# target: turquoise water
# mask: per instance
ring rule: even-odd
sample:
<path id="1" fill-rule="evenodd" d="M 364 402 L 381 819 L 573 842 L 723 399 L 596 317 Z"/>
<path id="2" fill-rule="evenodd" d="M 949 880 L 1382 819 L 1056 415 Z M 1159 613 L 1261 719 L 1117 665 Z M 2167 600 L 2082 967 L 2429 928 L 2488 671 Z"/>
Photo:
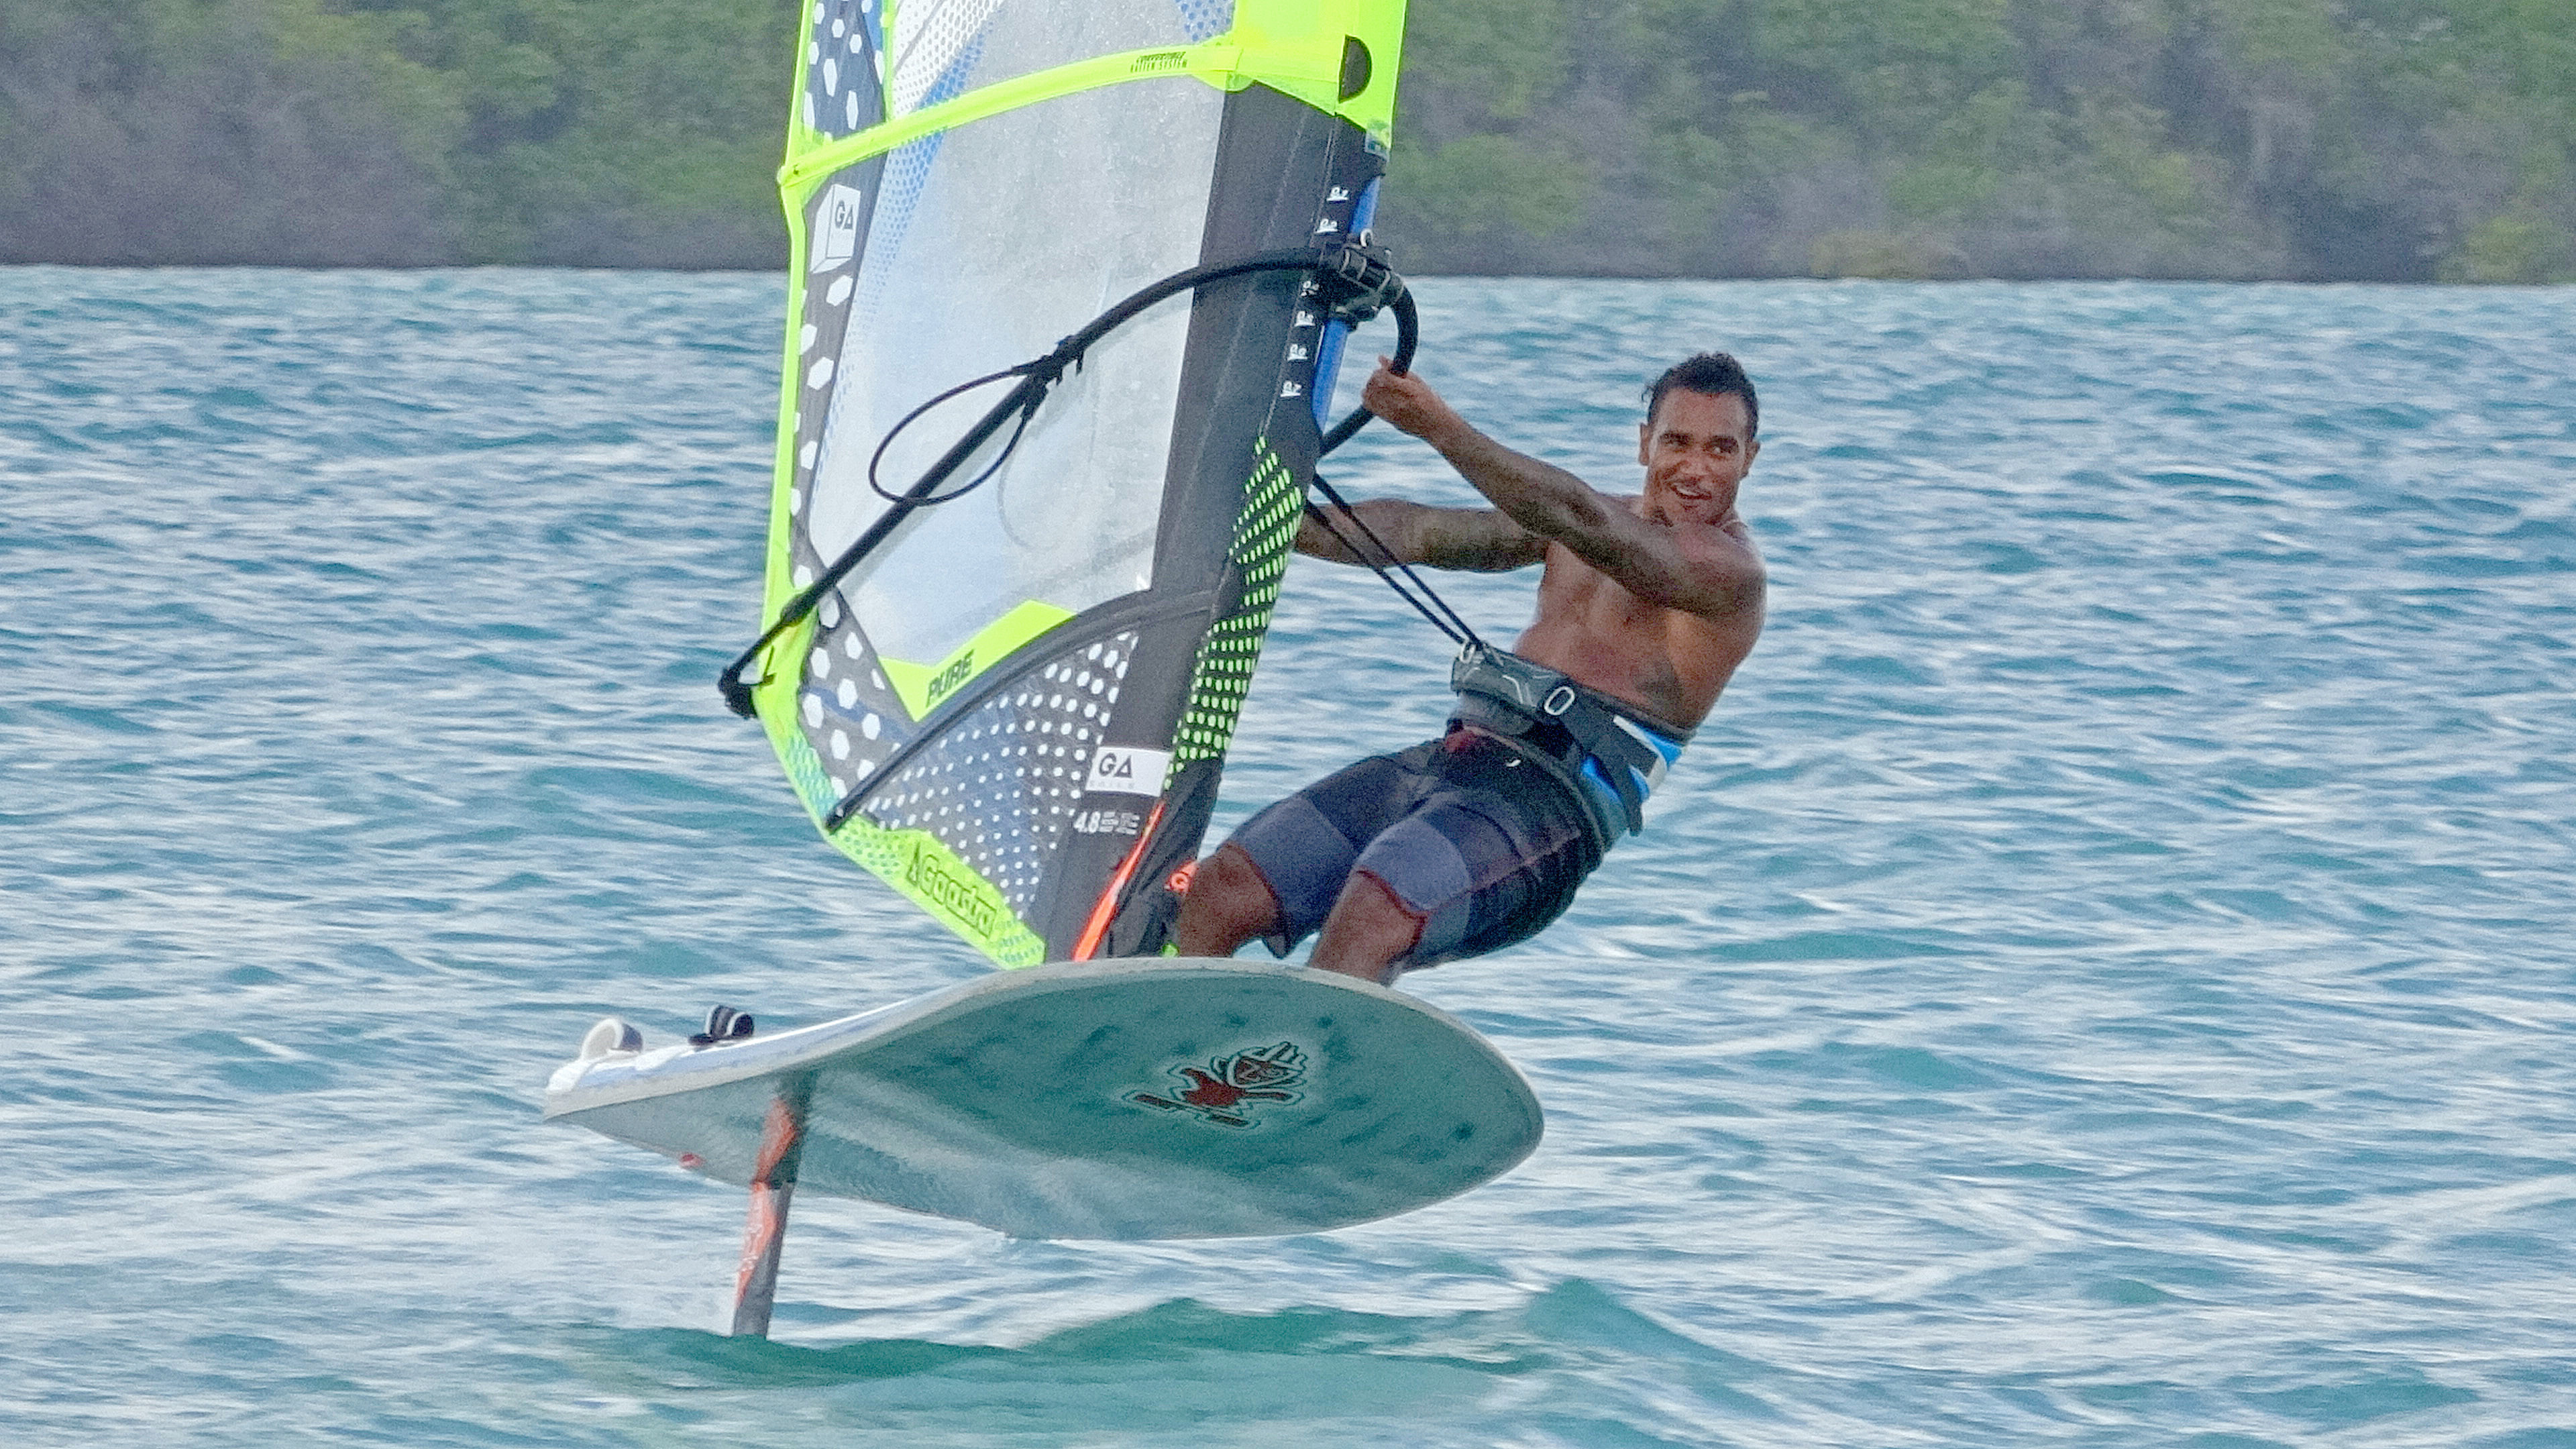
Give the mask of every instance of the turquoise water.
<path id="1" fill-rule="evenodd" d="M 741 1195 L 535 1114 L 543 1078 L 607 1010 L 674 1033 L 721 999 L 784 1026 L 969 978 L 978 962 L 819 842 L 711 677 L 754 627 L 779 307 L 772 278 L 564 273 L 91 272 L 0 270 L 0 1004 L 10 1025 L 0 1243 L 7 1437 L 27 1443 L 1365 1445 L 2576 1445 L 2576 1149 L 2569 936 L 2576 606 L 2576 291 L 1432 281 L 1423 370 L 1500 436 L 1611 485 L 1633 480 L 1633 389 L 1666 358 L 1711 343 L 1739 351 L 1764 387 L 1767 446 L 1745 495 L 1776 580 L 1769 634 L 1630 841 L 1558 926 L 1519 950 L 1407 978 L 1522 1064 L 1550 1113 L 1538 1154 L 1490 1188 L 1406 1217 L 1325 1236 L 1207 1245 L 1050 1245 L 822 1198 L 798 1202 L 772 1344 L 712 1335 L 738 1243 Z M 1300 562 L 1237 749 L 1222 826 L 1361 749 L 1408 744 L 1437 725 L 1443 649 L 1374 579 Z M 1464 499 L 1415 444 L 1366 434 L 1333 471 L 1351 489 Z M 1527 579 L 1472 577 L 1449 593 L 1492 632 L 1526 617 Z"/>

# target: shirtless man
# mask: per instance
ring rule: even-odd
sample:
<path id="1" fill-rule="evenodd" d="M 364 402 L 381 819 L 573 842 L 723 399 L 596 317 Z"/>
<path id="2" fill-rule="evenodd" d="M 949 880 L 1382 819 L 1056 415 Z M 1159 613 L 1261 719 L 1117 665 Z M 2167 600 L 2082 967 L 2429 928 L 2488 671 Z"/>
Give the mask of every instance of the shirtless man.
<path id="1" fill-rule="evenodd" d="M 1509 654 L 1465 655 L 1452 675 L 1460 706 L 1443 739 L 1358 763 L 1260 812 L 1197 868 L 1173 936 L 1180 955 L 1223 958 L 1258 937 L 1279 953 L 1321 928 L 1310 965 L 1386 983 L 1402 970 L 1484 953 L 1526 939 L 1558 916 L 1612 842 L 1643 827 L 1637 808 L 1755 644 L 1763 621 L 1764 569 L 1735 501 L 1757 451 L 1758 400 L 1740 367 L 1724 354 L 1699 354 L 1650 384 L 1639 439 L 1643 495 L 1608 497 L 1569 473 L 1509 449 L 1473 428 L 1426 383 L 1380 363 L 1362 397 L 1374 414 L 1434 447 L 1495 507 L 1450 510 L 1385 499 L 1356 503 L 1351 512 L 1406 563 L 1490 572 L 1544 563 L 1534 620 Z M 1363 562 L 1310 514 L 1296 539 L 1297 551 L 1343 563 Z"/>

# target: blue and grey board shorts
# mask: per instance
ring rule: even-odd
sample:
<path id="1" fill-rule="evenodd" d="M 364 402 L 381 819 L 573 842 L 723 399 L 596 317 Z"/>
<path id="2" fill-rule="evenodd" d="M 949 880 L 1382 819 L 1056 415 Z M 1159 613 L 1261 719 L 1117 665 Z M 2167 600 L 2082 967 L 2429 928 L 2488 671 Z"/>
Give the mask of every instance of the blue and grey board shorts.
<path id="1" fill-rule="evenodd" d="M 1490 734 L 1455 726 L 1446 737 L 1401 752 L 1364 759 L 1262 810 L 1231 836 L 1267 879 L 1282 911 L 1282 931 L 1268 943 L 1280 955 L 1320 928 L 1352 871 L 1365 871 L 1386 885 L 1424 924 L 1416 945 L 1398 964 L 1411 968 L 1483 954 L 1526 940 L 1562 914 L 1601 856 L 1583 806 L 1561 780 Z"/>

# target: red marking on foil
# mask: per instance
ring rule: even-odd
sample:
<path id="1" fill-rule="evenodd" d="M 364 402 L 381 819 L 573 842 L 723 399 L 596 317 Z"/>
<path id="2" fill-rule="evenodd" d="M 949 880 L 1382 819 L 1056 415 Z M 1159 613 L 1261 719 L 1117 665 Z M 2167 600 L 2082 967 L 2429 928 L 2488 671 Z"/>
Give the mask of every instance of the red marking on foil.
<path id="1" fill-rule="evenodd" d="M 761 1259 L 783 1232 L 784 1220 L 778 1208 L 784 1191 L 770 1180 L 801 1135 L 799 1125 L 785 1102 L 772 1099 L 764 1124 L 762 1143 L 750 1185 L 751 1200 L 742 1255 L 738 1266 L 735 1300 L 738 1304 L 748 1291 Z"/>
<path id="2" fill-rule="evenodd" d="M 799 1124 L 785 1102 L 773 1098 L 765 1118 L 762 1143 L 752 1179 L 754 1185 L 765 1186 L 800 1136 Z"/>
<path id="3" fill-rule="evenodd" d="M 1139 833 L 1136 843 L 1114 873 L 1095 905 L 1069 959 L 1079 961 L 1092 959 L 1098 951 L 1114 916 L 1119 897 L 1139 864 L 1164 812 L 1167 802 L 1159 800 Z"/>
<path id="4" fill-rule="evenodd" d="M 783 1233 L 783 1218 L 777 1208 L 781 1190 L 764 1182 L 753 1185 L 745 1239 L 738 1267 L 734 1297 L 737 1304 L 741 1303 L 749 1291 L 762 1259 Z"/>
<path id="5" fill-rule="evenodd" d="M 687 1169 L 698 1169 L 704 1167 L 704 1159 L 698 1154 L 685 1152 L 678 1157 L 678 1164 Z"/>

